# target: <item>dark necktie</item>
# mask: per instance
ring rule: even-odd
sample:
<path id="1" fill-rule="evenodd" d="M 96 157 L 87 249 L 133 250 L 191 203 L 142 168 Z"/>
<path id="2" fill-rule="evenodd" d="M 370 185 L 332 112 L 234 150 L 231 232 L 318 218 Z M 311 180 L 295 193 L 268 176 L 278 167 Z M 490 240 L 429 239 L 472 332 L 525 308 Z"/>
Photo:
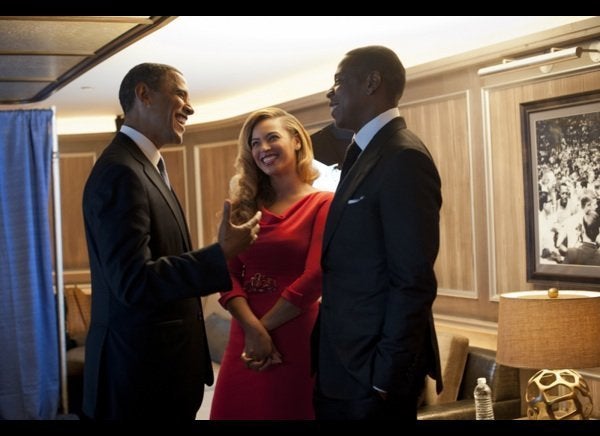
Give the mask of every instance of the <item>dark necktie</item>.
<path id="1" fill-rule="evenodd" d="M 360 147 L 356 143 L 355 141 L 351 141 L 353 142 L 348 146 L 342 167 L 340 177 L 341 181 L 345 176 L 354 163 L 358 157 L 361 151 Z"/>
<path id="2" fill-rule="evenodd" d="M 160 159 L 158 163 L 157 164 L 158 169 L 167 186 L 170 188 L 170 184 L 169 180 L 164 161 L 162 157 L 160 157 Z"/>

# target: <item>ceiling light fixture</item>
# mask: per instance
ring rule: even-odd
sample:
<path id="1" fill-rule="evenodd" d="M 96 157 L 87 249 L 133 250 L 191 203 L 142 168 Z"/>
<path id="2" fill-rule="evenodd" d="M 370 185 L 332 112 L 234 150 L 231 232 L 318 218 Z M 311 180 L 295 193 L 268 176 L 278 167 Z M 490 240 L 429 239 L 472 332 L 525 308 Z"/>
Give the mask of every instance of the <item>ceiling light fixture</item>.
<path id="1" fill-rule="evenodd" d="M 598 53 L 600 50 L 591 48 L 587 49 L 578 46 L 576 47 L 562 49 L 552 48 L 550 53 L 514 60 L 510 60 L 506 59 L 500 64 L 482 68 L 478 70 L 478 75 L 482 76 L 536 66 L 551 64 L 555 62 L 571 60 L 571 59 L 580 58 L 583 52 L 590 52 L 590 59 L 595 62 L 599 62 L 600 58 L 596 56 L 592 56 L 592 53 Z M 592 44 L 591 47 L 596 45 Z"/>

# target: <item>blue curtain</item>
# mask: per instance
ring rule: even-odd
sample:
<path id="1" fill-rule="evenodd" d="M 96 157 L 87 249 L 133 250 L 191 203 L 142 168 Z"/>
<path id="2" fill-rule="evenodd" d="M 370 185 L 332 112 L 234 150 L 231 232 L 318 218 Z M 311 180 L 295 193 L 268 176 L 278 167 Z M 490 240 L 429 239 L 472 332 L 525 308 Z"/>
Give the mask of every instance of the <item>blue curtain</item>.
<path id="1" fill-rule="evenodd" d="M 52 145 L 52 126 L 53 112 L 49 110 L 17 110 L 13 111 L 0 111 L 0 364 L 0 419 L 52 419 L 56 417 L 60 395 L 59 354 L 56 307 L 52 279 L 52 260 L 48 211 Z"/>

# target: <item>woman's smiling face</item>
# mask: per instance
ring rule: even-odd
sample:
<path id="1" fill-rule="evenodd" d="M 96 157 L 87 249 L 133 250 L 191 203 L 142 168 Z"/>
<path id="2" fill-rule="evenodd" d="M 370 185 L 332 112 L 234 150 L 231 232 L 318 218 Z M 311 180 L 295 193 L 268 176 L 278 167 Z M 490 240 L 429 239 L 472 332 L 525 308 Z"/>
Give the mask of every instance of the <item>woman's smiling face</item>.
<path id="1" fill-rule="evenodd" d="M 259 169 L 269 176 L 283 174 L 291 170 L 296 171 L 296 151 L 300 149 L 301 145 L 300 141 L 287 130 L 284 126 L 281 118 L 270 118 L 258 122 L 252 131 L 250 143 L 253 158 Z"/>

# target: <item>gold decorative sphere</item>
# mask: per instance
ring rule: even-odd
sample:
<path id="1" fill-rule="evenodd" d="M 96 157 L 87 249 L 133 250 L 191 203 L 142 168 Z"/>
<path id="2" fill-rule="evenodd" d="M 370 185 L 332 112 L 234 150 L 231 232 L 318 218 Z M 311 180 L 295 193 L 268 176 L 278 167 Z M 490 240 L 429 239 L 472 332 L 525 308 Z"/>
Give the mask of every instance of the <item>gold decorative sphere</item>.
<path id="1" fill-rule="evenodd" d="M 559 294 L 559 292 L 558 288 L 554 287 L 550 288 L 549 288 L 548 292 L 548 296 L 551 298 L 557 298 Z"/>
<path id="2" fill-rule="evenodd" d="M 527 387 L 525 399 L 528 405 L 527 415 L 530 420 L 581 420 L 590 418 L 593 406 L 589 387 L 581 375 L 576 371 L 566 369 L 557 371 L 541 370 L 532 376 Z"/>

